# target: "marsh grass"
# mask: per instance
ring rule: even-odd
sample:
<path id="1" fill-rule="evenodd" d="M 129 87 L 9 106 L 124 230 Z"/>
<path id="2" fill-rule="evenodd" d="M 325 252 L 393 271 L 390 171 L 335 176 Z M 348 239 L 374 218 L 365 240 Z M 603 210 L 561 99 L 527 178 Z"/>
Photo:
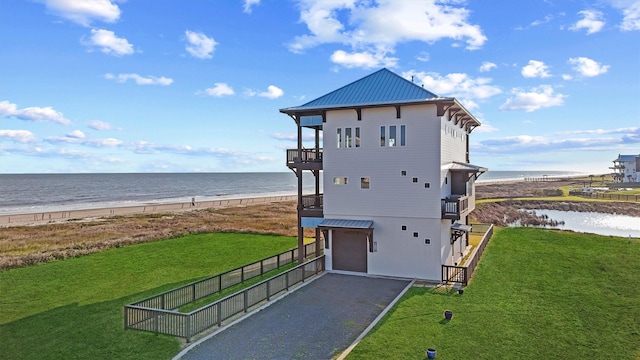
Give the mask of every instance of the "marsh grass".
<path id="1" fill-rule="evenodd" d="M 461 296 L 448 289 L 412 288 L 372 332 L 359 343 L 347 359 L 425 359 L 425 349 L 431 347 L 437 349 L 437 359 L 517 359 L 532 358 L 555 359 L 636 359 L 640 356 L 640 281 L 640 241 L 594 235 L 525 228 L 508 228 L 498 230 L 489 244 L 472 282 Z M 443 313 L 446 308 L 452 310 L 454 315 L 451 321 L 444 320 Z"/>
<path id="2" fill-rule="evenodd" d="M 296 238 L 284 236 L 228 233 L 201 234 L 107 250 L 97 254 L 32 266 L 0 271 L 0 335 L 1 359 L 169 359 L 179 351 L 181 344 L 177 338 L 139 331 L 123 329 L 123 305 L 130 303 L 205 277 L 226 271 L 279 253 L 295 246 Z"/>
<path id="3" fill-rule="evenodd" d="M 34 226 L 18 226 L 2 228 L 0 232 L 0 270 L 24 266 L 99 252 L 104 250 L 133 244 L 183 236 L 191 234 L 217 232 L 221 231 L 234 232 L 277 234 L 287 236 L 297 236 L 296 205 L 293 201 L 260 205 L 213 210 L 200 210 L 170 214 L 155 214 L 109 217 L 105 218 Z M 311 232 L 307 236 L 314 236 Z"/>

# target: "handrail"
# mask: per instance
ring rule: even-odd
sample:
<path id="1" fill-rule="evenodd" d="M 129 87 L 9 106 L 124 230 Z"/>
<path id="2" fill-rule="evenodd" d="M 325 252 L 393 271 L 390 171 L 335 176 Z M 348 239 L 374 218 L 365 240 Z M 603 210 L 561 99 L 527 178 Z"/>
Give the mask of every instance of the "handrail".
<path id="1" fill-rule="evenodd" d="M 214 326 L 222 326 L 222 322 L 229 319 L 242 312 L 246 313 L 249 309 L 265 300 L 270 301 L 273 296 L 283 291 L 288 291 L 293 286 L 325 270 L 324 254 L 259 283 L 188 313 L 183 313 L 173 310 L 160 309 L 135 305 L 127 305 L 124 310 L 125 328 L 162 333 L 185 338 L 188 342 L 196 335 Z"/>

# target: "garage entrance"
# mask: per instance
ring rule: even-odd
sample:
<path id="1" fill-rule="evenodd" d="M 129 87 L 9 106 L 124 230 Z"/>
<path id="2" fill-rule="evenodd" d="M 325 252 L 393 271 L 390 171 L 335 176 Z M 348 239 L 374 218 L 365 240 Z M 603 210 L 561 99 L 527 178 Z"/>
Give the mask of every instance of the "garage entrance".
<path id="1" fill-rule="evenodd" d="M 333 230 L 332 235 L 332 244 L 333 242 L 332 256 L 333 270 L 338 270 L 360 272 L 367 273 L 367 236 L 362 231 L 340 230 Z"/>

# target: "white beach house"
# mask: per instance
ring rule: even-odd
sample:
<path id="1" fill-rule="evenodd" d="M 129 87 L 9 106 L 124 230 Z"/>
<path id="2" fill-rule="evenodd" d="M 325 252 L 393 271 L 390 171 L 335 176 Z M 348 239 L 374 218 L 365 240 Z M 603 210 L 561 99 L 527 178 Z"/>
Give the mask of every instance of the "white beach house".
<path id="1" fill-rule="evenodd" d="M 623 183 L 640 182 L 640 154 L 636 155 L 623 155 L 619 154 L 618 158 L 613 161 L 613 166 L 609 168 L 613 169 L 614 173 L 612 175 L 615 183 Z"/>
<path id="2" fill-rule="evenodd" d="M 298 131 L 298 147 L 287 151 L 287 164 L 298 176 L 298 204 L 299 246 L 303 239 L 303 228 L 315 228 L 318 240 L 322 232 L 325 242 L 325 265 L 328 270 L 441 281 L 441 265 L 454 265 L 460 262 L 468 245 L 469 213 L 475 209 L 474 180 L 487 169 L 469 163 L 469 134 L 481 123 L 455 99 L 440 97 L 386 69 L 381 70 L 300 106 L 280 109 L 295 121 Z M 315 180 L 315 194 L 302 194 L 302 176 L 305 171 L 312 172 Z M 307 148 L 303 148 L 303 130 L 314 132 L 315 144 Z M 319 188 L 322 170 L 322 194 Z"/>

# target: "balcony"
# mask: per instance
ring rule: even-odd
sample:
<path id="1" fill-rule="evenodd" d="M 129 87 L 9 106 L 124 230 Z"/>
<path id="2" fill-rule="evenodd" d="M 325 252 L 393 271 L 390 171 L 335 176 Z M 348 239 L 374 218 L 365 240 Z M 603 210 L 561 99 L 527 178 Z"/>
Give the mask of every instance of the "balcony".
<path id="1" fill-rule="evenodd" d="M 458 220 L 468 215 L 469 211 L 469 197 L 465 195 L 453 195 L 441 200 L 441 204 L 442 218 L 447 219 Z"/>
<path id="2" fill-rule="evenodd" d="M 287 166 L 291 169 L 312 170 L 322 170 L 322 161 L 323 149 L 301 149 L 299 154 L 299 149 L 287 149 Z"/>
<path id="3" fill-rule="evenodd" d="M 299 214 L 303 217 L 323 217 L 323 194 L 317 195 L 303 195 L 301 199 L 302 207 Z"/>

